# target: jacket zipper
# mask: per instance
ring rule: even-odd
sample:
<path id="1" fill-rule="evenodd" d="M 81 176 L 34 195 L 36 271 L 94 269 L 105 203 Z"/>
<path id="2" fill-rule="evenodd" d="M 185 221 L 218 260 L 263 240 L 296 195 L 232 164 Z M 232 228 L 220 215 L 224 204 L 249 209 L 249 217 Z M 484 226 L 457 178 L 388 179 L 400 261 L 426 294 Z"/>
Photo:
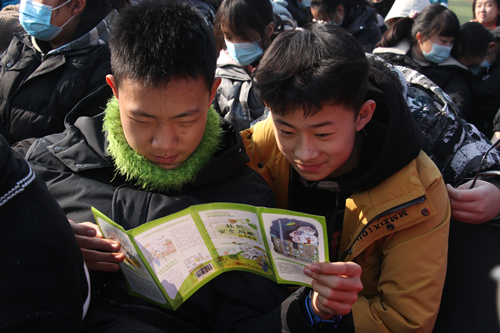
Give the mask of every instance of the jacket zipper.
<path id="1" fill-rule="evenodd" d="M 343 261 L 347 255 L 352 253 L 352 249 L 357 240 L 362 233 L 364 233 L 367 228 L 376 220 L 384 216 L 391 214 L 400 210 L 405 209 L 418 204 L 422 203 L 426 200 L 425 195 L 399 205 L 387 210 L 379 214 L 369 221 L 363 228 L 356 237 L 350 246 L 340 255 L 339 260 Z"/>

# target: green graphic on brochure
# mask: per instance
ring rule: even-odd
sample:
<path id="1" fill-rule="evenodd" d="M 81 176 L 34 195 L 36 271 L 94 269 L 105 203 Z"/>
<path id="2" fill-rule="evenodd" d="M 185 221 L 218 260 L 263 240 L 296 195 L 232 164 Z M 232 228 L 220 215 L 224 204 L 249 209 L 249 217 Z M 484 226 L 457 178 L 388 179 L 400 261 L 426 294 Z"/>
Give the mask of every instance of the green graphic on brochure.
<path id="1" fill-rule="evenodd" d="M 121 244 L 121 251 L 126 258 L 120 266 L 128 284 L 130 294 L 147 299 L 163 307 L 175 310 L 189 297 L 206 283 L 225 271 L 237 270 L 255 273 L 279 283 L 293 284 L 310 286 L 311 279 L 303 274 L 303 268 L 314 262 L 324 262 L 328 257 L 327 237 L 324 217 L 285 210 L 251 206 L 241 204 L 213 203 L 192 206 L 174 214 L 147 223 L 127 231 L 94 208 L 92 210 L 104 237 L 115 240 Z"/>

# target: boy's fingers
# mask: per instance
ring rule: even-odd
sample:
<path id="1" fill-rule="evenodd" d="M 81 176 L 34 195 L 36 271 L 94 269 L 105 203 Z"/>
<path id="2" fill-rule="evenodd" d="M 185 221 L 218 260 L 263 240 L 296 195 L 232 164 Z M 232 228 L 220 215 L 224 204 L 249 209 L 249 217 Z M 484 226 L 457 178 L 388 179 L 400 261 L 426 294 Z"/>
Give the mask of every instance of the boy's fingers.
<path id="1" fill-rule="evenodd" d="M 305 274 L 316 279 L 315 275 L 316 276 L 321 275 L 333 275 L 351 277 L 359 277 L 361 274 L 361 267 L 357 264 L 353 262 L 337 262 L 333 263 L 323 262 L 321 263 L 315 263 L 305 268 Z"/>
<path id="2" fill-rule="evenodd" d="M 87 236 L 89 237 L 102 236 L 99 231 L 98 226 L 90 222 L 76 223 L 74 221 L 70 220 L 69 219 L 70 225 L 75 235 Z"/>
<path id="3" fill-rule="evenodd" d="M 313 280 L 312 286 L 313 290 L 317 292 L 320 299 L 321 303 L 327 306 L 326 300 L 334 301 L 338 303 L 345 303 L 351 305 L 358 299 L 358 295 L 357 291 L 348 291 L 340 289 L 333 289 L 319 282 Z"/>
<path id="4" fill-rule="evenodd" d="M 124 258 L 124 255 L 120 253 L 103 252 L 85 249 L 81 249 L 82 255 L 86 262 L 102 262 L 115 263 L 119 263 L 123 262 Z"/>
<path id="5" fill-rule="evenodd" d="M 120 250 L 120 245 L 118 242 L 108 239 L 99 238 L 95 237 L 90 237 L 75 235 L 78 244 L 81 249 L 95 250 L 111 252 L 116 252 Z"/>

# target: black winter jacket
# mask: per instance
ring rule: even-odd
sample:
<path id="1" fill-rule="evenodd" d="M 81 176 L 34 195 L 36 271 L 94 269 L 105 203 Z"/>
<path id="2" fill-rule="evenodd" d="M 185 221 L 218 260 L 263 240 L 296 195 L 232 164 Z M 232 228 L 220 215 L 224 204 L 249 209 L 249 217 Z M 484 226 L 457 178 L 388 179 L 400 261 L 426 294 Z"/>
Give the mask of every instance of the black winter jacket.
<path id="1" fill-rule="evenodd" d="M 500 107 L 500 61 L 498 58 L 493 65 L 488 68 L 488 71 L 479 77 L 473 76 L 470 81 L 470 88 L 472 95 L 471 112 L 467 120 L 472 123 L 490 139 L 494 131 L 498 130 L 497 120 L 495 120 L 495 116 Z"/>
<path id="2" fill-rule="evenodd" d="M 382 34 L 378 25 L 377 12 L 373 7 L 366 5 L 367 6 L 357 5 L 352 5 L 341 25 L 344 28 L 360 42 L 366 52 L 371 53 L 378 42 L 380 41 Z"/>
<path id="3" fill-rule="evenodd" d="M 71 109 L 82 99 L 102 86 L 106 85 L 105 79 L 106 75 L 111 73 L 110 56 L 108 45 L 110 29 L 117 12 L 113 10 L 107 17 L 96 26 L 83 26 L 76 34 L 80 37 L 56 49 L 52 50 L 47 42 L 37 40 L 26 34 L 16 35 L 13 39 L 9 47 L 2 55 L 0 59 L 0 131 L 11 145 L 20 140 L 33 137 L 37 138 L 64 130 L 64 118 Z M 112 94 L 111 89 L 101 90 L 101 96 L 95 96 L 94 103 L 104 108 L 108 99 Z"/>
<path id="4" fill-rule="evenodd" d="M 181 210 L 195 204 L 214 202 L 225 202 L 242 203 L 258 206 L 276 206 L 274 195 L 265 180 L 246 165 L 248 159 L 239 134 L 226 121 L 224 126 L 225 132 L 221 148 L 214 159 L 197 173 L 196 179 L 179 193 L 160 193 L 143 191 L 118 176 L 111 160 L 105 153 L 107 142 L 102 131 L 103 114 L 92 117 L 79 117 L 74 124 L 68 124 L 66 132 L 45 137 L 34 142 L 27 153 L 26 158 L 39 176 L 45 180 L 50 191 L 70 218 L 78 222 L 94 221 L 89 207 L 93 206 L 127 229 Z M 149 302 L 129 295 L 121 274 L 107 273 L 92 274 L 93 301 L 85 322 L 86 327 L 102 327 L 113 324 L 117 333 L 138 323 L 130 323 L 130 314 L 163 331 L 190 332 L 283 332 L 313 332 L 302 312 L 301 303 L 305 293 L 292 296 L 286 287 L 254 274 L 241 272 L 225 273 L 203 286 L 174 312 L 159 308 Z M 119 310 L 128 309 L 127 314 L 120 317 Z"/>
<path id="5" fill-rule="evenodd" d="M 51 196 L 42 180 L 38 179 L 24 159 L 14 156 L 7 141 L 0 134 L 0 226 L 2 230 L 0 237 L 0 248 L 2 252 L 0 259 L 0 293 L 2 301 L 0 303 L 0 332 L 82 332 L 82 317 L 86 310 L 85 305 L 89 300 L 89 287 L 80 250 L 66 217 L 57 203 Z"/>

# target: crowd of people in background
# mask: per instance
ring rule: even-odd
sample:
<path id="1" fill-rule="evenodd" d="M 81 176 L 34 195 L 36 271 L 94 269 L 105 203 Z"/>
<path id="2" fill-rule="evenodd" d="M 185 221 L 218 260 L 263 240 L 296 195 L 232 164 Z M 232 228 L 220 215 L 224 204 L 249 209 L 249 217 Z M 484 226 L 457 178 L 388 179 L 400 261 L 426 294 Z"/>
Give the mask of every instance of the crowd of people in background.
<path id="1" fill-rule="evenodd" d="M 409 0 L 20 0 L 0 2 L 0 211 L 4 249 L 0 287 L 0 331 L 133 332 L 466 332 L 489 333 L 500 332 L 496 311 L 495 282 L 487 275 L 500 261 L 500 147 L 500 47 L 500 0 L 473 0 L 470 21 L 462 24 L 447 1 Z M 104 239 L 93 220 L 91 207 L 95 207 L 128 230 L 198 203 L 227 202 L 280 208 L 325 216 L 330 250 L 329 262 L 306 266 L 303 273 L 313 279 L 312 287 L 293 289 L 247 272 L 228 272 L 207 283 L 174 312 L 128 294 L 125 280 L 118 270 L 124 259 L 119 243 Z"/>

